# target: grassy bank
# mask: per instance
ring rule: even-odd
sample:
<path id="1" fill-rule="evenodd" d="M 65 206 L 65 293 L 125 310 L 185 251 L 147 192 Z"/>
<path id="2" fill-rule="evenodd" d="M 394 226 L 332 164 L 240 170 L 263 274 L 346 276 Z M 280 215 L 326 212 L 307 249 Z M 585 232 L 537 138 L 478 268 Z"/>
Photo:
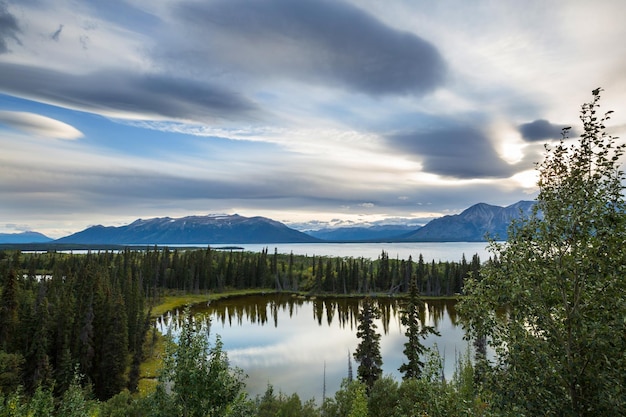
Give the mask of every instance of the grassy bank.
<path id="1" fill-rule="evenodd" d="M 180 292 L 171 292 L 161 297 L 160 302 L 156 305 L 152 307 L 152 317 L 155 318 L 160 316 L 172 310 L 188 305 L 203 303 L 210 301 L 233 297 L 271 293 L 275 290 L 267 289 L 248 289 L 246 290 L 237 290 L 199 294 L 195 294 Z"/>
<path id="2" fill-rule="evenodd" d="M 159 303 L 152 308 L 152 317 L 155 318 L 161 316 L 167 312 L 184 306 L 202 303 L 227 298 L 243 296 L 276 293 L 274 289 L 248 289 L 246 290 L 235 290 L 216 293 L 196 294 L 185 293 L 181 292 L 177 293 L 173 292 L 162 297 Z M 284 293 L 309 298 L 362 298 L 368 296 L 378 298 L 385 298 L 390 297 L 402 299 L 408 297 L 405 293 L 391 295 L 387 293 L 357 293 L 349 294 L 327 293 L 318 293 L 287 291 Z M 455 295 L 451 296 L 421 296 L 422 300 L 426 301 L 431 300 L 459 300 L 463 297 L 460 295 Z"/>

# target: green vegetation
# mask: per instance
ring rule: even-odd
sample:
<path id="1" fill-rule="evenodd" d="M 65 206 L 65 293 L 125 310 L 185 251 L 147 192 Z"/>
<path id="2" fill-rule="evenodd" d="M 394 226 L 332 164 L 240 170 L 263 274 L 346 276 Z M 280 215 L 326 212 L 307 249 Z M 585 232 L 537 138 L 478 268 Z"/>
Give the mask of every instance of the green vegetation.
<path id="1" fill-rule="evenodd" d="M 361 297 L 363 293 L 375 295 L 403 295 L 411 285 L 419 285 L 432 296 L 454 294 L 462 288 L 462 279 L 471 268 L 480 263 L 475 256 L 473 263 L 435 262 L 428 263 L 391 259 L 383 251 L 379 259 L 315 257 L 273 254 L 220 251 L 209 248 L 197 250 L 176 250 L 149 248 L 144 251 L 131 250 L 90 252 L 86 254 L 50 253 L 22 253 L 18 251 L 0 251 L 0 390 L 3 415 L 31 413 L 34 407 L 52 407 L 56 416 L 68 412 L 63 404 L 80 403 L 84 413 L 97 412 L 104 416 L 111 410 L 126 415 L 146 415 L 151 406 L 145 402 L 167 387 L 162 372 L 170 348 L 169 342 L 151 326 L 151 319 L 177 307 L 231 296 L 252 295 L 282 291 L 300 296 Z M 301 403 L 297 397 L 278 394 L 274 403 L 289 402 L 291 407 L 320 412 L 313 402 Z M 244 399 L 232 406 L 232 410 L 258 410 L 263 401 Z M 168 410 L 187 410 L 179 404 Z M 175 404 L 177 397 L 161 397 Z"/>
<path id="2" fill-rule="evenodd" d="M 407 338 L 403 352 L 408 361 L 402 364 L 398 370 L 404 374 L 403 379 L 411 379 L 420 377 L 424 366 L 422 359 L 428 349 L 421 342 L 430 334 L 440 335 L 434 327 L 424 325 L 420 317 L 420 313 L 424 306 L 414 281 L 410 283 L 408 300 L 404 309 L 402 312 L 401 321 L 406 328 L 405 335 Z"/>
<path id="3" fill-rule="evenodd" d="M 0 417 L 31 415 L 83 416 L 319 416 L 330 417 L 393 416 L 505 416 L 534 415 L 567 416 L 625 415 L 626 406 L 626 281 L 623 276 L 626 266 L 626 218 L 620 162 L 624 148 L 604 130 L 610 113 L 598 114 L 600 91 L 595 89 L 592 102 L 582 106 L 583 135 L 575 145 L 566 138 L 546 152 L 545 160 L 538 165 L 540 190 L 537 208 L 531 217 L 512 223 L 506 244 L 490 243 L 493 255 L 482 267 L 477 255 L 470 262 L 431 262 L 391 259 L 383 252 L 378 259 L 317 257 L 226 251 L 161 249 L 106 251 L 81 255 L 0 251 Z M 382 361 L 375 324 L 377 310 L 365 298 L 358 320 L 357 379 L 353 381 L 350 361 L 348 375 L 338 391 L 318 405 L 295 394 L 275 393 L 270 384 L 264 395 L 252 399 L 245 394 L 243 371 L 230 366 L 219 336 L 212 347 L 207 340 L 207 327 L 186 309 L 178 341 L 150 330 L 153 315 L 182 304 L 207 301 L 217 296 L 282 291 L 311 295 L 402 294 L 405 302 L 401 319 L 407 328 L 402 382 L 381 374 Z M 459 359 L 455 376 L 446 382 L 438 352 L 425 349 L 420 340 L 434 329 L 424 326 L 420 313 L 422 296 L 464 294 L 461 313 L 476 347 L 472 361 L 469 352 Z M 486 358 L 487 343 L 497 353 L 491 362 Z"/>
<path id="4" fill-rule="evenodd" d="M 357 371 L 358 380 L 364 384 L 368 392 L 371 390 L 374 384 L 382 376 L 382 357 L 380 351 L 380 340 L 381 336 L 376 331 L 376 325 L 373 321 L 380 318 L 380 313 L 369 297 L 364 299 L 362 309 L 358 317 L 357 337 L 361 340 L 354 354 L 354 358 L 359 364 Z"/>
<path id="5" fill-rule="evenodd" d="M 148 402 L 152 404 L 151 416 L 161 416 L 218 417 L 226 415 L 228 410 L 236 406 L 235 401 L 245 401 L 243 375 L 241 371 L 231 369 L 219 338 L 212 348 L 208 341 L 208 332 L 202 322 L 197 320 L 186 310 L 180 335 L 177 344 L 170 340 L 164 361 L 164 365 L 159 376 L 159 382 L 154 393 L 148 397 Z"/>
<path id="6" fill-rule="evenodd" d="M 513 224 L 506 244 L 491 244 L 498 261 L 490 262 L 465 287 L 468 296 L 462 303 L 462 316 L 468 319 L 470 334 L 475 337 L 486 338 L 497 351 L 498 359 L 494 364 L 483 364 L 481 377 L 484 387 L 493 397 L 492 407 L 501 415 L 554 415 L 575 416 L 624 415 L 626 408 L 626 283 L 624 276 L 626 257 L 623 247 L 626 237 L 625 205 L 622 193 L 624 176 L 619 166 L 624 147 L 604 131 L 610 113 L 598 114 L 600 90 L 594 90 L 592 101 L 582 107 L 581 118 L 585 131 L 576 145 L 564 139 L 555 148 L 548 148 L 545 160 L 538 166 L 540 190 L 537 209 L 532 217 Z"/>

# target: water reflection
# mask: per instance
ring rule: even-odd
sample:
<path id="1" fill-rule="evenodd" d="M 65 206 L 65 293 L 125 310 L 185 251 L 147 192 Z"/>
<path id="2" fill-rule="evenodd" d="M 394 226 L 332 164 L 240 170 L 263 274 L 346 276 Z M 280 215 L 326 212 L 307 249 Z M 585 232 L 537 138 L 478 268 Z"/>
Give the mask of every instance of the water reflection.
<path id="1" fill-rule="evenodd" d="M 208 305 L 195 305 L 191 312 L 199 318 L 211 321 L 211 333 L 220 335 L 233 365 L 241 367 L 249 375 L 247 386 L 251 395 L 262 394 L 268 383 L 288 394 L 296 392 L 303 398 L 322 399 L 323 369 L 326 363 L 326 395 L 332 395 L 348 372 L 347 353 L 354 352 L 359 341 L 356 336 L 358 314 L 363 300 L 356 298 L 322 297 L 306 297 L 284 294 L 273 294 L 231 298 L 212 302 Z M 454 301 L 435 300 L 426 302 L 421 312 L 423 322 L 438 328 L 442 337 L 430 336 L 424 343 L 432 347 L 435 343 L 443 356 L 446 378 L 452 378 L 457 355 L 467 352 L 467 343 L 463 339 L 463 331 L 459 323 Z M 383 372 L 401 379 L 397 369 L 404 361 L 405 327 L 401 324 L 400 313 L 403 301 L 396 298 L 374 298 L 382 316 L 376 323 L 381 337 L 381 351 L 383 358 Z M 157 325 L 163 333 L 170 327 L 175 334 L 182 316 L 179 309 L 158 319 Z"/>
<path id="2" fill-rule="evenodd" d="M 283 316 L 290 319 L 299 314 L 305 305 L 312 304 L 313 319 L 321 326 L 325 324 L 331 327 L 335 319 L 341 328 L 356 328 L 358 313 L 363 304 L 361 299 L 350 297 L 309 297 L 279 294 L 270 295 L 256 295 L 237 297 L 214 301 L 207 305 L 200 304 L 193 306 L 191 310 L 194 315 L 210 316 L 214 322 L 231 326 L 235 324 L 240 326 L 246 323 L 264 325 L 271 323 L 274 327 L 278 327 L 279 317 Z M 455 307 L 456 302 L 452 300 L 430 300 L 425 303 L 425 307 L 421 312 L 421 321 L 427 321 L 437 327 L 444 318 L 450 320 L 454 326 L 458 326 L 458 319 Z M 403 299 L 385 297 L 373 299 L 381 313 L 382 331 L 387 335 L 391 323 L 399 320 Z M 180 309 L 171 313 L 171 319 L 176 320 L 180 319 Z"/>

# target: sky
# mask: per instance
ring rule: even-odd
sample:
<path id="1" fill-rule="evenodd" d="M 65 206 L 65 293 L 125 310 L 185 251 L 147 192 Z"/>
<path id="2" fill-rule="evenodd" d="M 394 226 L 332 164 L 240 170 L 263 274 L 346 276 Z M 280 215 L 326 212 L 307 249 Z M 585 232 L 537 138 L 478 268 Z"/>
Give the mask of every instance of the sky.
<path id="1" fill-rule="evenodd" d="M 607 126 L 609 133 L 626 137 L 626 27 L 623 23 L 626 7 L 624 0 L 432 1 L 410 0 L 119 0 L 100 1 L 62 0 L 0 0 L 0 234 L 35 230 L 57 239 L 96 224 L 120 226 L 141 218 L 218 214 L 270 217 L 300 230 L 362 224 L 422 224 L 433 218 L 457 213 L 478 202 L 504 206 L 537 197 L 535 164 L 544 157 L 544 144 L 560 139 L 562 127 L 572 126 L 572 137 L 580 133 L 579 107 L 590 100 L 592 89 L 603 87 L 601 109 L 616 111 Z"/>

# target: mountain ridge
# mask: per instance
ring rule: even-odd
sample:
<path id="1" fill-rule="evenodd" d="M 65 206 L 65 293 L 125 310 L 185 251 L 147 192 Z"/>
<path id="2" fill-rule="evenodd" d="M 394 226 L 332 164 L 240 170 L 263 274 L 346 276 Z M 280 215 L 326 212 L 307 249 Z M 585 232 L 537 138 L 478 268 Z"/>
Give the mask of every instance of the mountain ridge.
<path id="1" fill-rule="evenodd" d="M 421 228 L 401 237 L 402 241 L 413 242 L 462 242 L 487 241 L 486 237 L 498 240 L 506 240 L 508 235 L 507 230 L 512 220 L 530 215 L 536 202 L 523 200 L 505 207 L 497 206 L 484 203 L 479 203 L 469 207 L 459 214 L 449 215 L 434 219 Z"/>
<path id="2" fill-rule="evenodd" d="M 374 226 L 347 226 L 335 228 L 324 228 L 316 230 L 305 231 L 305 233 L 322 240 L 333 242 L 357 242 L 380 241 L 385 241 L 395 238 L 400 235 L 415 231 L 418 226 L 394 225 L 376 225 Z"/>
<path id="3" fill-rule="evenodd" d="M 59 239 L 54 242 L 58 243 L 105 244 L 203 244 L 214 243 L 219 244 L 242 243 L 313 243 L 319 240 L 302 232 L 289 228 L 282 223 L 261 216 L 247 217 L 235 215 L 224 215 L 190 216 L 179 218 L 162 217 L 150 219 L 138 219 L 128 225 L 119 227 L 98 225 Z"/>
<path id="4" fill-rule="evenodd" d="M 0 244 L 13 244 L 36 243 L 44 243 L 53 241 L 53 239 L 41 233 L 33 231 L 24 231 L 26 232 L 14 233 L 0 233 Z"/>
<path id="5" fill-rule="evenodd" d="M 178 218 L 162 217 L 147 219 L 140 218 L 125 226 L 110 226 L 96 225 L 62 238 L 54 240 L 36 232 L 28 232 L 48 238 L 41 243 L 76 244 L 90 244 L 94 245 L 109 244 L 119 245 L 186 244 L 286 243 L 363 242 L 467 242 L 486 241 L 486 236 L 500 240 L 506 239 L 508 227 L 513 219 L 530 214 L 536 201 L 520 201 L 505 207 L 482 203 L 474 204 L 458 214 L 448 215 L 434 219 L 420 227 L 412 227 L 405 225 L 378 225 L 367 227 L 355 226 L 302 232 L 289 227 L 283 223 L 260 216 L 248 217 L 224 214 L 197 215 Z M 0 233 L 0 243 L 33 243 L 37 241 L 2 242 Z"/>

